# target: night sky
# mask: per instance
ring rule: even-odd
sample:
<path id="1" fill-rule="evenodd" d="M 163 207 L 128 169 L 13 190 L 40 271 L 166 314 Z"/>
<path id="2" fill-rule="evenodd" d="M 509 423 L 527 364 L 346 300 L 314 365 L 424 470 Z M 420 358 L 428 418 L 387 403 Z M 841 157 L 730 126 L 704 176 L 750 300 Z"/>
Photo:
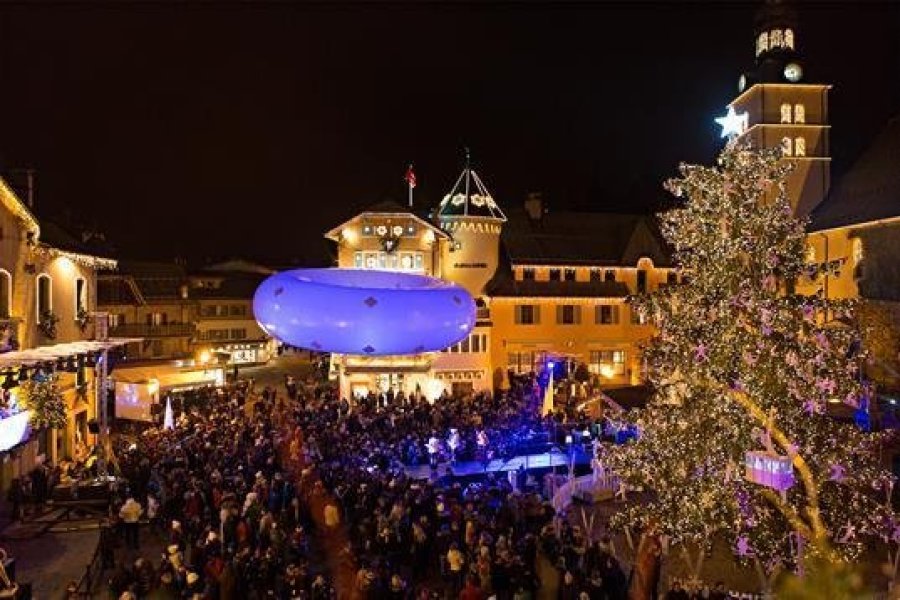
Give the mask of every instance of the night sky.
<path id="1" fill-rule="evenodd" d="M 665 198 L 659 186 L 681 160 L 710 162 L 721 143 L 713 119 L 735 95 L 737 78 L 753 59 L 752 17 L 759 4 L 485 4 L 224 5 L 92 4 L 7 5 L 0 7 L 0 167 L 5 172 L 24 167 L 37 169 L 37 213 L 98 224 L 124 256 L 204 259 L 240 256 L 277 262 L 322 260 L 325 248 L 321 234 L 364 206 L 386 199 L 405 201 L 404 170 L 412 160 L 418 174 L 417 202 L 433 204 L 449 189 L 462 165 L 462 146 L 469 146 L 477 169 L 501 206 L 521 203 L 527 191 L 542 191 L 552 209 L 574 208 L 625 212 L 646 210 Z M 800 4 L 799 48 L 805 57 L 805 81 L 832 83 L 831 116 L 835 176 L 847 168 L 900 105 L 900 3 Z"/>

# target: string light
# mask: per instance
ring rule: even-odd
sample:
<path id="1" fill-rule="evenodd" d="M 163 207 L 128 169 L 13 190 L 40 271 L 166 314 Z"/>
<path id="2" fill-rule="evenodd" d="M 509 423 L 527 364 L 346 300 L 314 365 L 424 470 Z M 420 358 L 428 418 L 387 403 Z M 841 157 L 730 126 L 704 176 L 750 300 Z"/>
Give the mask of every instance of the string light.
<path id="1" fill-rule="evenodd" d="M 667 182 L 666 188 L 685 202 L 661 216 L 661 232 L 672 247 L 679 270 L 692 273 L 689 282 L 666 287 L 632 301 L 634 309 L 654 322 L 658 330 L 643 354 L 656 392 L 647 407 L 633 417 L 641 433 L 637 441 L 606 449 L 603 458 L 631 488 L 653 489 L 654 500 L 634 505 L 613 517 L 614 527 L 656 525 L 675 542 L 691 542 L 706 550 L 717 535 L 730 540 L 740 561 L 757 560 L 769 570 L 794 562 L 798 536 L 808 539 L 821 535 L 834 544 L 834 553 L 848 559 L 859 555 L 864 535 L 882 535 L 891 517 L 876 496 L 892 478 L 877 461 L 880 437 L 838 422 L 825 414 L 828 401 L 835 397 L 856 410 L 868 399 L 859 379 L 859 359 L 848 350 L 858 344 L 858 332 L 852 327 L 833 327 L 833 320 L 853 322 L 855 301 L 795 295 L 793 285 L 806 273 L 805 222 L 794 218 L 784 188 L 790 167 L 777 150 L 754 151 L 732 139 L 722 153 L 716 167 L 681 165 L 681 177 Z M 774 446 L 781 456 L 788 457 L 799 475 L 798 484 L 780 492 L 755 483 L 744 476 L 746 454 Z"/>

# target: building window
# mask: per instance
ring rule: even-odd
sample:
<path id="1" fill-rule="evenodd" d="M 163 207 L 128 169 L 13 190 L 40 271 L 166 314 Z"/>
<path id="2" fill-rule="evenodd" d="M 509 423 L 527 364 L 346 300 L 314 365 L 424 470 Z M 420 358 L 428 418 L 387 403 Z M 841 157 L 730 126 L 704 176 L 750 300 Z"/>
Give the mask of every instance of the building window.
<path id="1" fill-rule="evenodd" d="M 470 348 L 472 353 L 477 353 L 481 352 L 481 343 L 480 335 L 475 334 L 471 336 Z"/>
<path id="2" fill-rule="evenodd" d="M 163 340 L 152 340 L 151 347 L 151 356 L 158 357 L 163 355 L 164 346 L 163 344 Z"/>
<path id="3" fill-rule="evenodd" d="M 147 321 L 148 325 L 155 326 L 161 326 L 167 324 L 167 313 L 163 312 L 155 312 L 147 315 Z"/>
<path id="4" fill-rule="evenodd" d="M 575 281 L 576 279 L 576 270 L 573 268 L 566 268 L 564 272 L 565 281 Z"/>
<path id="5" fill-rule="evenodd" d="M 529 373 L 533 371 L 533 367 L 535 360 L 534 352 L 510 352 L 508 356 L 507 364 L 509 369 L 515 373 Z"/>
<path id="6" fill-rule="evenodd" d="M 551 268 L 549 271 L 549 281 L 561 281 L 561 269 L 557 268 Z"/>
<path id="7" fill-rule="evenodd" d="M 610 282 L 615 282 L 616 280 L 616 274 L 615 270 L 609 269 L 605 271 L 604 279 L 605 281 Z"/>
<path id="8" fill-rule="evenodd" d="M 637 271 L 637 293 L 642 294 L 647 292 L 647 271 L 642 269 Z"/>
<path id="9" fill-rule="evenodd" d="M 780 108 L 781 116 L 781 123 L 791 123 L 792 119 L 792 109 L 791 105 L 787 103 L 783 103 Z"/>
<path id="10" fill-rule="evenodd" d="M 806 250 L 806 262 L 811 264 L 815 263 L 816 259 L 816 249 L 814 245 L 808 243 Z"/>
<path id="11" fill-rule="evenodd" d="M 794 156 L 806 156 L 805 138 L 801 137 L 797 137 L 794 141 Z"/>
<path id="12" fill-rule="evenodd" d="M 0 268 L 0 317 L 6 318 L 11 315 L 12 280 L 9 272 Z"/>
<path id="13" fill-rule="evenodd" d="M 771 31 L 769 38 L 770 47 L 774 49 L 781 47 L 783 43 L 782 30 L 776 29 Z"/>
<path id="14" fill-rule="evenodd" d="M 669 271 L 667 274 L 667 283 L 668 285 L 672 285 L 677 284 L 677 275 L 678 274 L 673 271 Z"/>
<path id="15" fill-rule="evenodd" d="M 581 307 L 577 305 L 560 305 L 556 307 L 556 320 L 558 325 L 571 325 L 580 323 L 581 319 L 580 318 Z"/>
<path id="16" fill-rule="evenodd" d="M 488 352 L 487 338 L 487 334 L 481 334 L 481 344 L 482 352 Z"/>
<path id="17" fill-rule="evenodd" d="M 38 322 L 40 322 L 45 314 L 52 310 L 52 281 L 49 275 L 42 274 L 37 277 L 36 285 L 37 297 L 36 301 L 37 315 Z"/>
<path id="18" fill-rule="evenodd" d="M 540 321 L 540 305 L 532 305 L 515 305 L 515 323 L 525 325 L 538 324 Z"/>
<path id="19" fill-rule="evenodd" d="M 522 280 L 527 281 L 535 281 L 535 271 L 533 267 L 526 267 L 522 269 Z"/>
<path id="20" fill-rule="evenodd" d="M 630 310 L 630 320 L 633 325 L 645 325 L 647 321 L 646 317 L 637 309 L 632 307 Z"/>
<path id="21" fill-rule="evenodd" d="M 77 319 L 80 312 L 87 310 L 86 293 L 86 283 L 85 279 L 79 277 L 75 279 L 74 296 L 74 318 Z"/>
<path id="22" fill-rule="evenodd" d="M 110 329 L 120 327 L 126 324 L 126 318 L 125 314 L 119 313 L 109 313 L 108 316 L 108 325 Z"/>
<path id="23" fill-rule="evenodd" d="M 792 141 L 790 137 L 784 137 L 782 140 L 782 154 L 785 156 L 792 156 Z"/>
<path id="24" fill-rule="evenodd" d="M 229 308 L 229 316 L 246 316 L 246 305 L 231 305 Z"/>
<path id="25" fill-rule="evenodd" d="M 589 273 L 589 277 L 591 282 L 599 282 L 603 280 L 603 273 L 601 270 L 592 268 Z"/>
<path id="26" fill-rule="evenodd" d="M 469 353 L 470 351 L 470 337 L 466 337 L 465 339 L 460 342 L 460 352 L 463 353 Z"/>
<path id="27" fill-rule="evenodd" d="M 794 105 L 794 123 L 805 124 L 805 105 L 798 103 Z"/>
<path id="28" fill-rule="evenodd" d="M 863 241 L 860 237 L 856 237 L 852 239 L 852 254 L 854 265 L 858 265 L 862 262 L 864 257 L 864 252 Z"/>
<path id="29" fill-rule="evenodd" d="M 763 32 L 758 35 L 757 44 L 756 55 L 758 56 L 764 52 L 768 51 L 768 36 L 767 32 Z"/>
<path id="30" fill-rule="evenodd" d="M 598 373 L 607 377 L 611 377 L 624 374 L 625 370 L 625 352 L 622 350 L 595 350 L 590 352 L 589 359 L 589 371 L 593 373 Z"/>
<path id="31" fill-rule="evenodd" d="M 354 268 L 360 269 L 364 267 L 363 258 L 363 252 L 354 252 Z"/>
<path id="32" fill-rule="evenodd" d="M 794 33 L 792 29 L 784 29 L 784 37 L 783 41 L 786 48 L 793 50 L 795 47 Z"/>
<path id="33" fill-rule="evenodd" d="M 619 306 L 602 304 L 600 305 L 596 305 L 595 310 L 595 324 L 602 325 L 610 325 L 619 323 Z"/>
<path id="34" fill-rule="evenodd" d="M 231 339 L 238 340 L 243 340 L 247 337 L 246 333 L 246 329 L 242 328 L 234 328 L 236 329 L 231 329 L 230 334 Z"/>

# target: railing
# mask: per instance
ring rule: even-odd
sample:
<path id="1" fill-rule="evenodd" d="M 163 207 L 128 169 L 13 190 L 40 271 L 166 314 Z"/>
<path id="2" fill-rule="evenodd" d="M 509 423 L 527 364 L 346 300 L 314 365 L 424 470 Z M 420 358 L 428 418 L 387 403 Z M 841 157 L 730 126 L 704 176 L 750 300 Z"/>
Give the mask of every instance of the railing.
<path id="1" fill-rule="evenodd" d="M 101 550 L 102 538 L 102 531 L 90 562 L 87 565 L 84 573 L 79 580 L 70 585 L 67 590 L 67 599 L 88 599 L 96 597 L 93 593 L 94 589 L 103 573 L 102 554 Z"/>
<path id="2" fill-rule="evenodd" d="M 196 330 L 196 326 L 192 323 L 171 323 L 156 325 L 137 323 L 128 323 L 109 328 L 109 335 L 115 337 L 160 337 L 193 336 Z"/>

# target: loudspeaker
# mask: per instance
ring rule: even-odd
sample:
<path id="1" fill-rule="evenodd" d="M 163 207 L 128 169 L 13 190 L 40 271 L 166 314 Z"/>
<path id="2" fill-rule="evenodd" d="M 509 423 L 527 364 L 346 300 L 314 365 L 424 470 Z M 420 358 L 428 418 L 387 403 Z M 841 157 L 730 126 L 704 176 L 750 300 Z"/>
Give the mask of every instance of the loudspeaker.
<path id="1" fill-rule="evenodd" d="M 98 420 L 93 419 L 87 422 L 89 432 L 92 434 L 98 434 L 100 431 Z"/>

